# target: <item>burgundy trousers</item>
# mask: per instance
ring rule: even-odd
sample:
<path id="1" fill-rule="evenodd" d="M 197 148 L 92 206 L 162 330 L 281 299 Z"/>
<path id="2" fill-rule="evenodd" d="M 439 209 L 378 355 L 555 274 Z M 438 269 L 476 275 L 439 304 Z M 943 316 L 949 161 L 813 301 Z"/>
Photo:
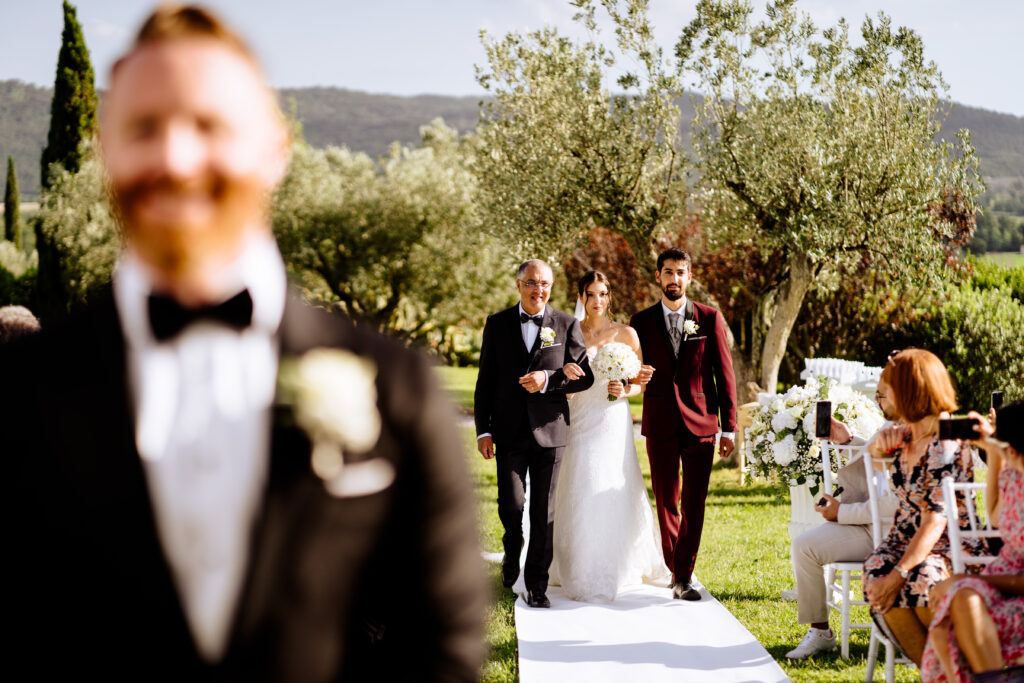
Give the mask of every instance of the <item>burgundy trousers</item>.
<path id="1" fill-rule="evenodd" d="M 690 582 L 698 552 L 703 526 L 706 500 L 714 455 L 715 436 L 698 437 L 684 433 L 667 440 L 654 440 L 648 437 L 646 442 L 650 464 L 652 485 L 655 501 L 665 562 L 673 572 L 675 581 L 685 583 Z"/>

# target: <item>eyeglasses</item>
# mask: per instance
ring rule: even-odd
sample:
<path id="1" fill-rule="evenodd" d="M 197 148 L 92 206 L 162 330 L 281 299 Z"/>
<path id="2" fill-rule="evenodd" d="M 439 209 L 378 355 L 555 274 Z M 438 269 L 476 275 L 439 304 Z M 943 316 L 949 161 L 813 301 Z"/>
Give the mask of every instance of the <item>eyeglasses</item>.
<path id="1" fill-rule="evenodd" d="M 542 281 L 538 282 L 533 280 L 528 280 L 526 281 L 520 281 L 526 288 L 531 289 L 536 289 L 538 288 L 545 291 L 550 290 L 552 286 L 552 282 Z"/>

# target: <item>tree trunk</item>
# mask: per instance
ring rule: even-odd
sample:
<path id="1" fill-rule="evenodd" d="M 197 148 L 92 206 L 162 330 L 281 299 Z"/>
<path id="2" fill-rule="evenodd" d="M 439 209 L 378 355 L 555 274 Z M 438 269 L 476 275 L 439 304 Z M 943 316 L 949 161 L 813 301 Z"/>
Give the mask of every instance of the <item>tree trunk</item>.
<path id="1" fill-rule="evenodd" d="M 768 324 L 765 335 L 760 358 L 761 384 L 768 392 L 776 392 L 779 368 L 787 347 L 789 337 L 805 296 L 814 280 L 818 270 L 803 253 L 791 253 L 789 260 L 789 275 L 771 296 L 774 300 L 766 307 L 759 306 L 759 311 L 763 311 Z"/>

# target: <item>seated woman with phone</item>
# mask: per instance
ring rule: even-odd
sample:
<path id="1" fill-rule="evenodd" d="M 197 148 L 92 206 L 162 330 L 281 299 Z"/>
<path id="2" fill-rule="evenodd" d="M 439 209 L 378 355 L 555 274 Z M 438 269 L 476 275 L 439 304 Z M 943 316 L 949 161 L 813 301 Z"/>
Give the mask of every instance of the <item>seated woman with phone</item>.
<path id="1" fill-rule="evenodd" d="M 972 444 L 987 452 L 988 474 L 985 502 L 990 519 L 997 520 L 1003 543 L 995 561 L 985 567 L 980 576 L 955 575 L 933 588 L 930 597 L 935 613 L 921 667 L 921 677 L 924 682 L 967 680 L 971 674 L 1002 671 L 1003 667 L 1024 665 L 1024 457 L 1024 402 L 1017 401 L 998 411 L 995 428 L 975 412 L 968 415 L 977 422 L 980 435 Z M 1016 673 L 1024 678 L 1024 670 Z"/>
<path id="2" fill-rule="evenodd" d="M 903 422 L 879 433 L 867 449 L 875 460 L 892 460 L 892 486 L 899 500 L 893 525 L 887 537 L 864 561 L 864 591 L 872 610 L 872 616 L 883 630 L 916 664 L 920 664 L 932 615 L 929 606 L 929 590 L 949 575 L 949 540 L 946 531 L 945 505 L 957 502 L 944 500 L 941 484 L 943 477 L 952 476 L 955 481 L 971 481 L 973 477 L 970 445 L 963 440 L 941 440 L 938 433 L 940 420 L 957 408 L 954 389 L 944 365 L 933 353 L 920 349 L 907 349 L 893 356 L 879 378 L 890 388 L 896 416 Z M 967 526 L 966 510 L 960 503 L 961 526 Z"/>

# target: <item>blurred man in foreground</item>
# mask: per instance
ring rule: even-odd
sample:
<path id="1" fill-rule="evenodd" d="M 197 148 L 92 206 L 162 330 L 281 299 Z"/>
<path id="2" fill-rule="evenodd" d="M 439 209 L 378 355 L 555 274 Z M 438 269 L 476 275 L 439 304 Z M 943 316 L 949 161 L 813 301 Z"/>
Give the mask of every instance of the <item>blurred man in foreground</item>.
<path id="1" fill-rule="evenodd" d="M 80 316 L 0 355 L 0 376 L 20 390 L 0 395 L 0 432 L 14 481 L 6 498 L 5 606 L 17 636 L 7 642 L 6 660 L 35 679 L 70 680 L 100 673 L 104 680 L 474 680 L 482 657 L 483 580 L 471 491 L 455 424 L 423 358 L 345 320 L 311 308 L 288 292 L 282 261 L 269 229 L 269 197 L 286 170 L 289 139 L 273 97 L 254 58 L 240 38 L 204 9 L 163 5 L 147 19 L 130 51 L 115 64 L 101 115 L 101 145 L 126 240 L 110 294 L 98 298 Z"/>

